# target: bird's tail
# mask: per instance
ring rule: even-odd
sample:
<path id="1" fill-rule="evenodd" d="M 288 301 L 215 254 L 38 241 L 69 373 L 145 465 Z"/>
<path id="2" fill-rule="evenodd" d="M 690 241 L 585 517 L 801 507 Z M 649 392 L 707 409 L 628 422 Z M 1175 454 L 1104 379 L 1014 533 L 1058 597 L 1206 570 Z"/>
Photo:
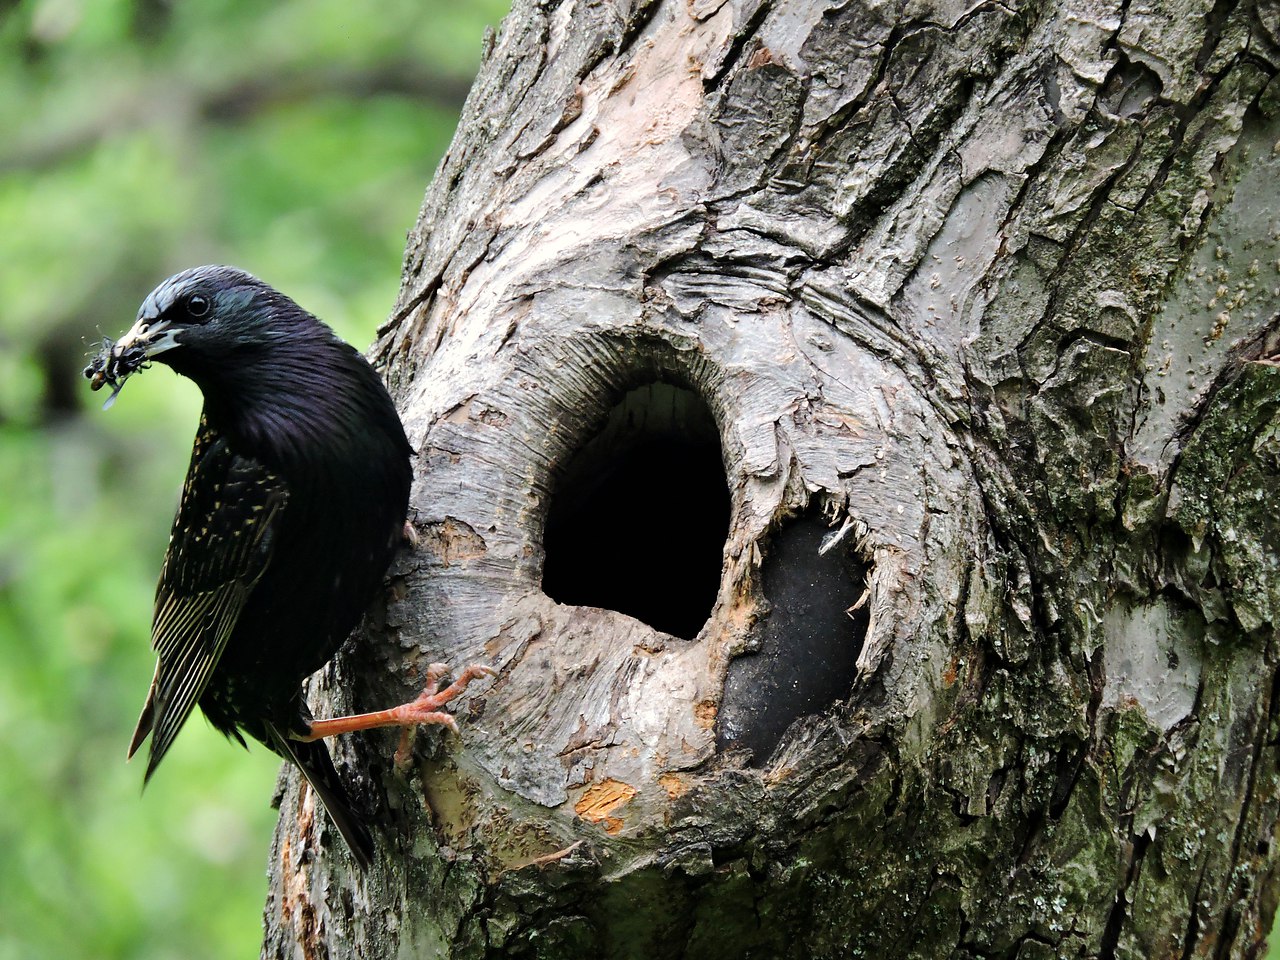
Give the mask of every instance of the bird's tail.
<path id="1" fill-rule="evenodd" d="M 366 870 L 371 866 L 374 854 L 374 841 L 370 831 L 352 807 L 350 799 L 325 745 L 319 740 L 307 742 L 292 739 L 271 727 L 271 732 L 278 745 L 280 753 L 293 761 L 319 796 L 330 818 L 343 837 L 360 867 Z"/>

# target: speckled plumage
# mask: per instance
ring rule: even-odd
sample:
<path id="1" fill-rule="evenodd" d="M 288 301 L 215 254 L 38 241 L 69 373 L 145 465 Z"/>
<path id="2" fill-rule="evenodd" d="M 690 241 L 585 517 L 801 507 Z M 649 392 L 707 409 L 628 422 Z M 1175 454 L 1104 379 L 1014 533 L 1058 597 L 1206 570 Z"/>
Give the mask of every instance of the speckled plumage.
<path id="1" fill-rule="evenodd" d="M 358 860 L 366 866 L 372 857 L 372 838 L 353 811 L 324 744 L 295 739 L 309 730 L 311 718 L 302 694 L 301 681 L 333 656 L 373 598 L 403 533 L 411 475 L 409 446 L 388 392 L 367 362 L 320 321 L 256 278 L 233 268 L 217 266 L 192 269 L 166 280 L 144 301 L 130 341 L 160 346 L 147 354 L 198 383 L 204 395 L 204 409 L 157 590 L 152 638 L 159 663 L 129 753 L 152 736 L 146 775 L 149 779 L 197 702 L 216 729 L 240 741 L 244 732 L 297 764 L 315 787 Z"/>

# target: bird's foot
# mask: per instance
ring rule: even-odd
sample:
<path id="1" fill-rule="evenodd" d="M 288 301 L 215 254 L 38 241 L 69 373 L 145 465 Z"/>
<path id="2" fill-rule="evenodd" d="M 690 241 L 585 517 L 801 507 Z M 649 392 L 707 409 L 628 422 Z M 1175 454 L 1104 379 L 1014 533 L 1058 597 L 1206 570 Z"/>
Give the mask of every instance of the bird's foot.
<path id="1" fill-rule="evenodd" d="M 423 691 L 415 701 L 394 709 L 403 713 L 405 726 L 394 756 L 395 767 L 402 768 L 407 765 L 412 747 L 413 734 L 417 726 L 425 724 L 440 724 L 457 733 L 459 729 L 453 715 L 443 712 L 440 708 L 463 692 L 469 683 L 480 677 L 493 675 L 495 671 L 490 667 L 482 665 L 471 665 L 465 668 L 449 686 L 440 689 L 441 679 L 449 673 L 449 667 L 442 663 L 433 663 L 428 668 Z"/>
<path id="2" fill-rule="evenodd" d="M 472 681 L 481 677 L 494 675 L 495 671 L 487 666 L 474 664 L 467 667 L 446 687 L 440 689 L 441 679 L 449 673 L 449 667 L 441 662 L 429 665 L 423 692 L 414 701 L 392 709 L 402 718 L 398 723 L 408 727 L 424 724 L 438 724 L 446 726 L 457 733 L 457 725 L 453 715 L 443 712 L 440 708 L 461 694 Z"/>
<path id="3" fill-rule="evenodd" d="M 299 739 L 310 741 L 353 731 L 393 726 L 412 728 L 425 724 L 438 724 L 458 732 L 455 718 L 439 709 L 463 692 L 473 680 L 496 673 L 492 668 L 482 665 L 471 665 L 462 670 L 450 685 L 439 690 L 441 679 L 450 671 L 446 664 L 432 664 L 427 671 L 425 689 L 414 701 L 385 710 L 338 718 L 311 721 L 309 733 Z"/>

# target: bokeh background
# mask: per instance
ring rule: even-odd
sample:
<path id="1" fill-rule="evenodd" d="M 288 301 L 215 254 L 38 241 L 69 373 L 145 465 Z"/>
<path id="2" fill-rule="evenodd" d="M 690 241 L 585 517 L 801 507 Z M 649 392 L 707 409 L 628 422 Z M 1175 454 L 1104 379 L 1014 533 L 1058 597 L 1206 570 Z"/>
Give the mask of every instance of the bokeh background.
<path id="1" fill-rule="evenodd" d="M 0 960 L 100 958 L 224 958 L 257 956 L 278 762 L 264 750 L 232 747 L 195 714 L 144 794 L 141 765 L 122 758 L 154 664 L 148 642 L 151 601 L 199 410 L 199 391 L 162 368 L 132 379 L 110 412 L 100 410 L 107 391 L 91 394 L 79 372 L 101 339 L 127 330 L 145 293 L 170 273 L 203 262 L 234 262 L 281 288 L 363 349 L 395 301 L 405 239 L 479 63 L 485 26 L 499 26 L 507 0 L 295 0 L 288 2 L 137 0 L 0 0 Z"/>

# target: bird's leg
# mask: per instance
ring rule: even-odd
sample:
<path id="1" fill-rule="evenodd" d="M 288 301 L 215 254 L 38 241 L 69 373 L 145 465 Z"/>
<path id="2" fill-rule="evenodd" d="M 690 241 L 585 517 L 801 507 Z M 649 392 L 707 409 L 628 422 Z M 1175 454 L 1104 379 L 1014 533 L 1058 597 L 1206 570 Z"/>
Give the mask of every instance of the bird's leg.
<path id="1" fill-rule="evenodd" d="M 337 718 L 311 721 L 308 733 L 296 738 L 307 742 L 349 732 L 390 726 L 413 727 L 424 724 L 441 724 L 457 732 L 456 720 L 449 714 L 439 709 L 459 695 L 474 679 L 495 674 L 493 668 L 481 665 L 471 665 L 462 670 L 453 683 L 443 689 L 437 690 L 440 680 L 450 670 L 445 664 L 433 664 L 428 668 L 425 689 L 414 701 L 385 710 Z"/>

